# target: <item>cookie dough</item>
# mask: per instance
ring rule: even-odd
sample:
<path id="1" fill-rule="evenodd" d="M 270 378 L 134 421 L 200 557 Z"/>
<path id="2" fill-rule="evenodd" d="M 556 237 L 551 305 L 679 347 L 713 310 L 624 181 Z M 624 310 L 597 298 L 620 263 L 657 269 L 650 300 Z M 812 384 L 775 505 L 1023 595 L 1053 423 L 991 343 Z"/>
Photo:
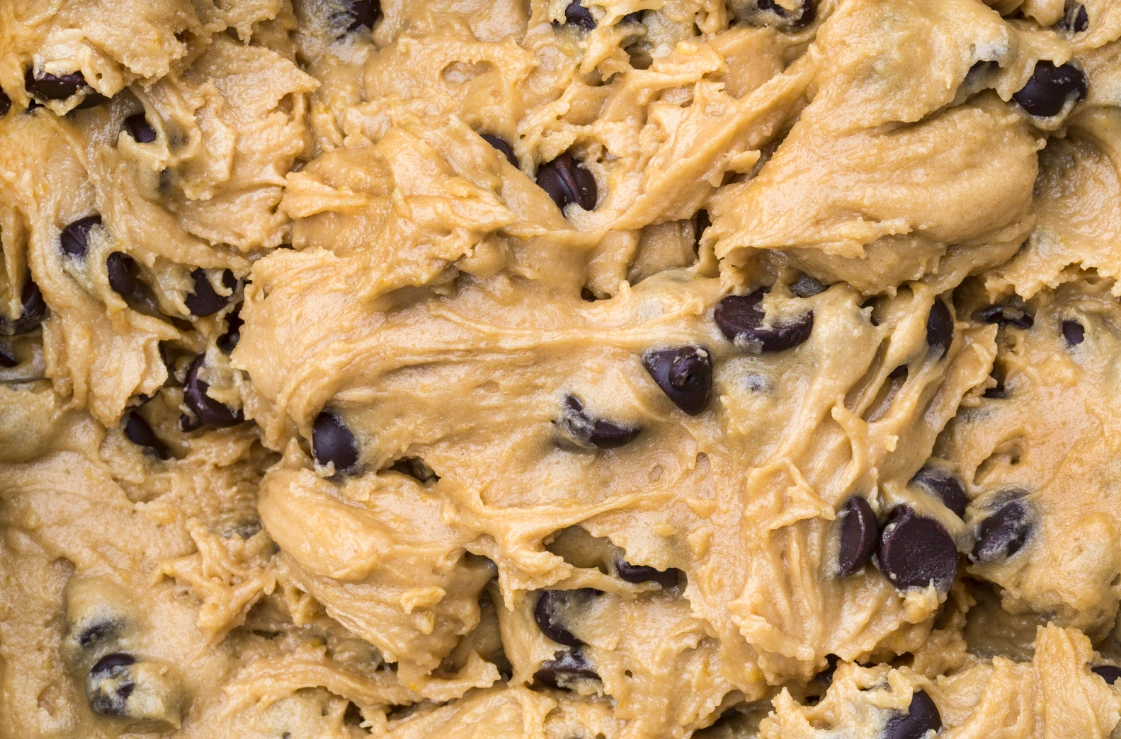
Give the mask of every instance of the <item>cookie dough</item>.
<path id="1" fill-rule="evenodd" d="M 1100 736 L 1121 732 L 1121 584 L 1118 366 L 1121 338 L 1121 6 L 1114 2 L 935 0 L 254 0 L 76 0 L 48 4 L 10 0 L 0 7 L 0 737 L 531 737 L 678 738 Z"/>

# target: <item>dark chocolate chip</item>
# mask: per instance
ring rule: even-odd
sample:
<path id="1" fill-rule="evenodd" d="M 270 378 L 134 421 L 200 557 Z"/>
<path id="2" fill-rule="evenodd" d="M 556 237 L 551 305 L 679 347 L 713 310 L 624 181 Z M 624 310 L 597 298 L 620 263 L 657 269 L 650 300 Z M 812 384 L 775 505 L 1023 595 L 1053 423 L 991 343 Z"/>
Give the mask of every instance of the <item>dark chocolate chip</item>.
<path id="1" fill-rule="evenodd" d="M 572 0 L 566 8 L 565 13 L 566 24 L 572 25 L 576 25 L 587 30 L 593 30 L 596 26 L 596 22 L 589 9 L 584 7 L 579 0 Z"/>
<path id="2" fill-rule="evenodd" d="M 597 197 L 597 184 L 591 172 L 569 154 L 565 153 L 553 161 L 541 165 L 538 169 L 536 182 L 553 200 L 562 210 L 568 205 L 573 203 L 588 211 L 595 209 Z"/>
<path id="3" fill-rule="evenodd" d="M 885 725 L 881 735 L 882 739 L 924 739 L 930 731 L 938 732 L 942 726 L 942 722 L 938 709 L 933 701 L 925 691 L 919 690 L 914 693 L 907 713 L 895 712 Z"/>
<path id="4" fill-rule="evenodd" d="M 178 423 L 180 431 L 185 432 L 191 432 L 200 429 L 204 425 L 203 422 L 196 417 L 186 414 L 181 414 Z"/>
<path id="5" fill-rule="evenodd" d="M 415 457 L 402 457 L 394 462 L 391 466 L 392 470 L 412 477 L 420 482 L 426 483 L 440 480 L 439 476 L 421 458 Z"/>
<path id="6" fill-rule="evenodd" d="M 757 6 L 760 11 L 771 14 L 777 17 L 778 23 L 774 24 L 789 29 L 802 29 L 816 18 L 816 8 L 814 0 L 801 0 L 796 10 L 790 12 L 773 0 L 757 0 Z"/>
<path id="7" fill-rule="evenodd" d="M 209 316 L 219 311 L 227 305 L 232 296 L 220 295 L 215 291 L 206 271 L 201 268 L 197 268 L 190 273 L 194 281 L 194 292 L 185 297 L 184 303 L 193 316 L 200 317 Z M 222 278 L 223 285 L 232 291 L 237 287 L 237 281 L 229 269 L 223 271 Z"/>
<path id="8" fill-rule="evenodd" d="M 127 668 L 136 663 L 136 658 L 124 653 L 114 653 L 101 658 L 91 669 L 87 683 L 87 699 L 91 709 L 97 714 L 112 717 L 124 717 L 128 715 L 127 706 L 128 697 L 135 691 L 135 683 L 129 677 Z"/>
<path id="9" fill-rule="evenodd" d="M 77 637 L 78 644 L 84 649 L 89 649 L 95 646 L 99 643 L 110 638 L 116 637 L 120 632 L 122 628 L 121 622 L 109 619 L 103 619 L 90 624 L 81 630 Z"/>
<path id="10" fill-rule="evenodd" d="M 107 259 L 107 271 L 109 284 L 113 290 L 126 299 L 133 297 L 137 289 L 136 275 L 138 271 L 138 267 L 133 259 L 128 255 L 122 252 L 112 252 Z"/>
<path id="11" fill-rule="evenodd" d="M 353 32 L 362 27 L 373 29 L 382 14 L 380 0 L 347 0 L 347 17 L 352 19 L 346 30 Z"/>
<path id="12" fill-rule="evenodd" d="M 833 654 L 826 655 L 827 667 L 813 677 L 813 681 L 821 686 L 828 687 L 832 684 L 835 671 L 840 659 L 837 655 Z"/>
<path id="13" fill-rule="evenodd" d="M 1108 684 L 1113 685 L 1121 676 L 1121 668 L 1113 665 L 1099 665 L 1091 667 L 1091 671 L 1104 679 Z"/>
<path id="14" fill-rule="evenodd" d="M 15 353 L 13 347 L 6 344 L 0 344 L 0 368 L 12 368 L 18 366 L 19 362 L 18 358 Z"/>
<path id="15" fill-rule="evenodd" d="M 601 449 L 612 449 L 626 445 L 635 439 L 641 431 L 640 427 L 627 426 L 600 419 L 594 420 L 585 412 L 583 403 L 574 396 L 570 395 L 566 397 L 562 423 L 569 433 L 579 441 Z"/>
<path id="16" fill-rule="evenodd" d="M 561 623 L 567 611 L 580 609 L 592 598 L 600 594 L 598 590 L 585 588 L 576 590 L 546 590 L 541 592 L 534 607 L 534 618 L 539 628 L 546 637 L 562 645 L 573 647 L 581 646 L 583 642 L 579 639 Z"/>
<path id="17" fill-rule="evenodd" d="M 573 649 L 562 652 L 559 657 L 544 662 L 534 677 L 536 681 L 554 688 L 563 689 L 569 688 L 576 679 L 600 679 L 598 675 L 580 649 Z"/>
<path id="18" fill-rule="evenodd" d="M 156 129 L 146 120 L 145 113 L 141 112 L 128 116 L 124 121 L 124 128 L 133 139 L 139 143 L 151 143 L 155 141 L 157 137 Z"/>
<path id="19" fill-rule="evenodd" d="M 93 227 L 102 224 L 101 215 L 95 214 L 75 221 L 66 226 L 61 232 L 60 239 L 61 248 L 68 255 L 78 257 L 84 257 L 88 247 L 89 232 Z"/>
<path id="20" fill-rule="evenodd" d="M 160 459 L 165 460 L 170 457 L 167 446 L 157 435 L 145 419 L 137 411 L 131 411 L 126 416 L 124 431 L 127 438 L 134 443 L 145 448 Z"/>
<path id="21" fill-rule="evenodd" d="M 1011 326 L 1023 329 L 1029 329 L 1035 324 L 1032 314 L 1021 308 L 1010 305 L 992 305 L 974 312 L 974 319 L 980 322 L 992 324 L 998 324 L 1001 328 Z"/>
<path id="22" fill-rule="evenodd" d="M 893 510 L 883 528 L 877 554 L 880 568 L 897 589 L 916 587 L 924 588 L 933 581 L 937 589 L 943 592 L 948 591 L 956 575 L 958 556 L 954 540 L 937 520 L 917 514 L 910 506 L 900 505 Z"/>
<path id="23" fill-rule="evenodd" d="M 645 353 L 642 358 L 643 365 L 659 387 L 673 403 L 689 415 L 695 416 L 703 412 L 710 398 L 712 383 L 713 368 L 711 356 L 706 349 L 693 345 L 674 349 L 652 350 Z"/>
<path id="24" fill-rule="evenodd" d="M 847 500 L 842 509 L 840 519 L 840 541 L 837 573 L 839 577 L 846 577 L 860 571 L 872 557 L 879 539 L 879 526 L 874 512 L 866 499 L 855 494 Z"/>
<path id="25" fill-rule="evenodd" d="M 800 298 L 809 298 L 824 292 L 827 288 L 827 286 L 812 276 L 807 274 L 802 274 L 799 278 L 790 285 L 790 289 L 793 294 Z"/>
<path id="26" fill-rule="evenodd" d="M 763 326 L 766 317 L 761 305 L 767 289 L 763 288 L 745 296 L 730 295 L 723 298 L 714 310 L 714 320 L 726 338 L 752 353 L 775 352 L 791 349 L 805 342 L 811 334 L 815 315 L 811 310 L 792 320 L 777 324 L 769 328 Z"/>
<path id="27" fill-rule="evenodd" d="M 32 68 L 28 68 L 25 74 L 25 88 L 29 96 L 42 100 L 64 100 L 75 94 L 80 90 L 90 88 L 81 72 L 58 76 L 47 73 L 35 74 Z"/>
<path id="28" fill-rule="evenodd" d="M 199 371 L 203 365 L 205 356 L 200 353 L 189 366 L 184 385 L 184 397 L 187 405 L 193 413 L 196 419 L 203 424 L 215 427 L 229 427 L 237 425 L 245 420 L 241 409 L 234 410 L 215 400 L 208 395 L 209 384 L 199 377 Z"/>
<path id="29" fill-rule="evenodd" d="M 936 297 L 929 313 L 926 328 L 926 341 L 928 345 L 930 354 L 940 358 L 947 352 L 954 338 L 954 321 L 950 310 L 940 298 Z"/>
<path id="30" fill-rule="evenodd" d="M 325 409 L 316 418 L 313 425 L 312 443 L 314 456 L 318 465 L 323 466 L 333 463 L 336 473 L 347 472 L 356 466 L 359 454 L 358 444 L 353 434 L 337 414 Z"/>
<path id="31" fill-rule="evenodd" d="M 117 671 L 121 668 L 135 664 L 137 660 L 132 655 L 125 653 L 113 653 L 103 657 L 97 661 L 90 671 L 90 675 L 99 677 Z"/>
<path id="32" fill-rule="evenodd" d="M 1068 319 L 1063 321 L 1061 325 L 1061 331 L 1067 343 L 1073 347 L 1083 342 L 1085 335 L 1085 330 L 1081 323 L 1077 321 Z"/>
<path id="33" fill-rule="evenodd" d="M 1066 12 L 1056 25 L 1058 29 L 1067 31 L 1072 30 L 1076 33 L 1084 32 L 1089 27 L 1089 20 L 1086 8 L 1080 4 L 1076 4 L 1068 7 Z"/>
<path id="34" fill-rule="evenodd" d="M 950 471 L 935 466 L 925 466 L 912 478 L 911 483 L 917 484 L 939 498 L 946 507 L 960 518 L 964 516 L 968 501 L 964 485 L 960 479 Z"/>
<path id="35" fill-rule="evenodd" d="M 663 571 L 650 566 L 630 564 L 624 560 L 619 559 L 615 563 L 616 573 L 620 579 L 630 583 L 656 582 L 664 588 L 676 587 L 680 582 L 682 571 L 674 567 Z"/>
<path id="36" fill-rule="evenodd" d="M 1005 559 L 1014 555 L 1023 547 L 1031 533 L 1032 529 L 1028 507 L 1021 499 L 1015 498 L 1006 502 L 993 513 L 982 521 L 978 529 L 976 543 L 972 553 L 972 560 L 982 564 Z"/>
<path id="37" fill-rule="evenodd" d="M 503 154 L 510 164 L 516 168 L 520 166 L 512 146 L 499 136 L 490 134 L 482 134 L 481 137 L 496 150 Z"/>
<path id="38" fill-rule="evenodd" d="M 231 353 L 240 341 L 240 332 L 244 322 L 240 315 L 242 305 L 240 304 L 225 316 L 227 331 L 216 340 L 216 344 L 220 350 L 227 354 Z"/>
<path id="39" fill-rule="evenodd" d="M 0 117 L 1 117 L 7 114 L 11 107 L 11 98 L 0 88 Z"/>
<path id="40" fill-rule="evenodd" d="M 16 320 L 9 320 L 0 315 L 0 335 L 9 336 L 27 333 L 38 327 L 46 317 L 47 307 L 40 290 L 36 283 L 28 279 L 21 292 L 21 314 Z"/>
<path id="41" fill-rule="evenodd" d="M 1076 102 L 1085 99 L 1088 89 L 1086 78 L 1082 71 L 1069 62 L 1057 67 L 1051 61 L 1041 60 L 1037 64 L 1031 77 L 1023 88 L 1013 95 L 1013 100 L 1032 116 L 1041 117 L 1048 117 L 1056 115 L 1062 111 L 1068 99 L 1073 98 Z"/>
<path id="42" fill-rule="evenodd" d="M 699 253 L 699 247 L 700 241 L 704 233 L 712 224 L 708 211 L 703 209 L 698 211 L 693 217 L 694 225 L 694 251 Z"/>

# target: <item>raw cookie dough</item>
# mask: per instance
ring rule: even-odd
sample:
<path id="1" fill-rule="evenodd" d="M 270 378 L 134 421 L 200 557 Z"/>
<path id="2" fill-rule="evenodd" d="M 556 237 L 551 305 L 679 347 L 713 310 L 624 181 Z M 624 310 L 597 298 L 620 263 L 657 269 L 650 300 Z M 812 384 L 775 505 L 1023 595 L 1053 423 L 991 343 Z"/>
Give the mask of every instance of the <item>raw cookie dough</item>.
<path id="1" fill-rule="evenodd" d="M 121 0 L 3 1 L 0 12 L 0 737 L 350 738 L 369 737 L 855 737 L 1110 736 L 1121 718 L 1121 652 L 1117 371 L 1121 334 L 1121 4 L 934 0 L 266 0 L 239 3 Z"/>

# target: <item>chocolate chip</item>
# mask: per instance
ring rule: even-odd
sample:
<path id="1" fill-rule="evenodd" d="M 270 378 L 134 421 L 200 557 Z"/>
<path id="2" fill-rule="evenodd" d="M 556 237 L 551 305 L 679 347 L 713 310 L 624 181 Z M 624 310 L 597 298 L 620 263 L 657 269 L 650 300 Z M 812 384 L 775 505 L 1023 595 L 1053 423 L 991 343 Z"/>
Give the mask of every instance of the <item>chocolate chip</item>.
<path id="1" fill-rule="evenodd" d="M 812 331 L 815 313 L 811 310 L 794 319 L 764 329 L 765 315 L 761 305 L 767 289 L 763 288 L 745 296 L 730 295 L 722 299 L 714 311 L 714 320 L 725 337 L 739 346 L 754 354 L 782 351 L 796 347 L 808 339 Z"/>
<path id="2" fill-rule="evenodd" d="M 518 169 L 519 163 L 512 146 L 499 136 L 491 134 L 481 134 L 482 138 L 495 149 L 504 155 L 511 165 Z"/>
<path id="3" fill-rule="evenodd" d="M 342 473 L 352 470 L 357 464 L 359 453 L 357 441 L 340 417 L 332 411 L 324 410 L 316 418 L 313 425 L 312 443 L 314 456 L 317 464 L 323 467 L 333 463 L 336 473 Z"/>
<path id="4" fill-rule="evenodd" d="M 190 273 L 194 281 L 194 292 L 184 298 L 184 303 L 193 316 L 200 317 L 209 316 L 219 311 L 227 305 L 232 296 L 220 295 L 215 291 L 206 271 L 201 268 L 197 268 Z M 232 291 L 236 288 L 237 282 L 232 272 L 228 269 L 223 271 L 222 280 L 223 285 Z"/>
<path id="5" fill-rule="evenodd" d="M 596 27 L 596 22 L 589 9 L 585 8 L 579 0 L 572 0 L 566 8 L 565 13 L 566 24 L 578 26 L 590 31 Z"/>
<path id="6" fill-rule="evenodd" d="M 559 657 L 544 662 L 534 676 L 535 681 L 560 689 L 569 689 L 577 679 L 600 679 L 598 675 L 579 648 L 562 652 Z"/>
<path id="7" fill-rule="evenodd" d="M 107 259 L 107 267 L 108 281 L 112 289 L 127 300 L 134 295 L 137 289 L 136 275 L 138 271 L 138 267 L 133 259 L 128 255 L 122 252 L 112 252 Z"/>
<path id="8" fill-rule="evenodd" d="M 934 519 L 917 514 L 910 506 L 900 505 L 893 510 L 883 528 L 877 554 L 880 568 L 898 590 L 913 587 L 925 588 L 933 581 L 937 589 L 943 592 L 948 591 L 956 575 L 958 558 L 954 540 L 942 525 Z"/>
<path id="9" fill-rule="evenodd" d="M 352 19 L 346 30 L 353 32 L 362 27 L 373 29 L 382 14 L 380 0 L 347 0 L 347 17 Z"/>
<path id="10" fill-rule="evenodd" d="M 827 288 L 827 286 L 812 276 L 807 274 L 802 274 L 797 280 L 790 285 L 791 292 L 796 296 L 800 298 L 809 298 L 824 292 Z"/>
<path id="11" fill-rule="evenodd" d="M 27 333 L 38 327 L 46 317 L 47 308 L 39 287 L 32 281 L 28 279 L 21 292 L 21 313 L 18 318 L 11 320 L 0 316 L 0 335 L 9 336 Z"/>
<path id="12" fill-rule="evenodd" d="M 882 739 L 924 739 L 930 731 L 938 732 L 942 726 L 942 722 L 938 709 L 933 701 L 925 691 L 920 690 L 913 693 L 912 699 L 907 713 L 893 712 L 892 716 L 885 725 L 881 735 Z"/>
<path id="13" fill-rule="evenodd" d="M 837 573 L 838 577 L 846 577 L 859 571 L 867 564 L 875 550 L 879 537 L 879 528 L 875 514 L 867 500 L 860 496 L 854 495 L 848 499 L 842 508 L 840 518 L 840 542 Z"/>
<path id="14" fill-rule="evenodd" d="M 1041 60 L 1037 64 L 1031 77 L 1023 88 L 1013 95 L 1013 100 L 1032 116 L 1039 117 L 1048 117 L 1056 115 L 1062 111 L 1068 99 L 1073 98 L 1076 102 L 1085 99 L 1088 89 L 1086 78 L 1082 71 L 1069 62 L 1057 67 L 1051 61 Z"/>
<path id="15" fill-rule="evenodd" d="M 46 73 L 36 75 L 30 67 L 25 74 L 25 88 L 29 96 L 44 100 L 64 100 L 75 94 L 81 89 L 88 89 L 89 86 L 81 72 L 58 76 Z"/>
<path id="16" fill-rule="evenodd" d="M 0 368 L 12 368 L 18 366 L 19 362 L 18 358 L 15 353 L 13 347 L 6 344 L 0 344 Z"/>
<path id="17" fill-rule="evenodd" d="M 1113 685 L 1121 676 L 1121 668 L 1113 665 L 1099 665 L 1091 667 L 1091 671 L 1104 679 L 1108 684 Z"/>
<path id="18" fill-rule="evenodd" d="M 124 128 L 134 140 L 140 143 L 151 143 L 155 141 L 157 137 L 156 129 L 146 120 L 145 113 L 141 112 L 128 116 L 124 121 Z"/>
<path id="19" fill-rule="evenodd" d="M 947 508 L 960 518 L 964 516 L 968 501 L 964 486 L 961 480 L 950 471 L 935 466 L 925 466 L 912 478 L 911 483 L 919 485 L 940 499 Z"/>
<path id="20" fill-rule="evenodd" d="M 695 239 L 694 248 L 695 253 L 699 251 L 699 243 L 705 231 L 712 225 L 708 210 L 701 209 L 693 216 L 694 234 Z"/>
<path id="21" fill-rule="evenodd" d="M 240 341 L 240 331 L 245 322 L 240 318 L 241 303 L 225 316 L 227 331 L 216 340 L 216 344 L 220 350 L 227 354 L 231 353 Z"/>
<path id="22" fill-rule="evenodd" d="M 143 447 L 162 460 L 167 460 L 170 456 L 167 447 L 144 418 L 137 411 L 131 411 L 126 416 L 124 431 L 127 438 L 135 444 Z"/>
<path id="23" fill-rule="evenodd" d="M 585 412 L 583 402 L 570 394 L 565 400 L 564 414 L 560 424 L 579 442 L 601 449 L 611 449 L 623 446 L 631 442 L 639 435 L 641 428 L 623 425 L 600 419 L 594 420 Z"/>
<path id="24" fill-rule="evenodd" d="M 597 185 L 593 174 L 566 152 L 553 161 L 541 165 L 538 170 L 536 182 L 553 200 L 562 211 L 567 205 L 575 203 L 585 210 L 591 211 L 595 208 L 597 197 Z"/>
<path id="25" fill-rule="evenodd" d="M 197 420 L 203 424 L 215 427 L 230 427 L 241 423 L 245 420 L 241 409 L 234 410 L 207 395 L 209 384 L 199 377 L 199 371 L 203 365 L 205 356 L 200 353 L 189 366 L 184 385 L 184 399 Z"/>
<path id="26" fill-rule="evenodd" d="M 108 619 L 101 619 L 85 626 L 77 636 L 77 642 L 84 649 L 90 649 L 100 643 L 117 636 L 122 629 L 122 623 L 116 620 Z"/>
<path id="27" fill-rule="evenodd" d="M 1 117 L 7 114 L 11 107 L 11 98 L 0 88 L 0 117 Z"/>
<path id="28" fill-rule="evenodd" d="M 561 622 L 570 611 L 583 609 L 591 599 L 601 594 L 598 590 L 586 588 L 574 590 L 547 590 L 540 593 L 534 608 L 534 618 L 542 633 L 550 639 L 560 644 L 572 647 L 580 646 L 584 643 L 568 630 Z"/>
<path id="29" fill-rule="evenodd" d="M 102 220 L 100 215 L 96 214 L 75 221 L 66 226 L 60 233 L 60 242 L 63 252 L 71 256 L 84 257 L 88 248 L 89 231 L 95 226 L 101 225 Z"/>
<path id="30" fill-rule="evenodd" d="M 926 328 L 926 340 L 930 353 L 940 359 L 946 352 L 952 343 L 954 335 L 954 320 L 948 307 L 940 298 L 936 298 L 929 313 Z"/>
<path id="31" fill-rule="evenodd" d="M 695 416 L 703 412 L 709 400 L 711 392 L 713 368 L 711 356 L 703 347 L 687 346 L 682 348 L 647 351 L 642 358 L 643 366 L 670 400 L 687 414 Z"/>
<path id="32" fill-rule="evenodd" d="M 1061 325 L 1061 331 L 1067 343 L 1073 347 L 1083 342 L 1085 334 L 1085 328 L 1077 321 L 1068 319 L 1063 321 Z"/>
<path id="33" fill-rule="evenodd" d="M 639 23 L 643 22 L 646 10 L 640 10 L 624 15 L 621 20 L 621 23 Z"/>
<path id="34" fill-rule="evenodd" d="M 1033 315 L 1022 308 L 1010 305 L 992 305 L 974 312 L 974 319 L 980 322 L 992 324 L 998 324 L 1001 328 L 1011 326 L 1023 329 L 1030 329 L 1034 324 Z"/>
<path id="35" fill-rule="evenodd" d="M 90 674 L 96 676 L 100 676 L 108 674 L 122 667 L 135 664 L 137 660 L 131 655 L 124 653 L 114 653 L 102 657 L 91 669 Z"/>
<path id="36" fill-rule="evenodd" d="M 678 585 L 683 574 L 681 570 L 673 567 L 663 571 L 650 566 L 630 564 L 620 559 L 615 562 L 615 570 L 619 578 L 627 582 L 636 584 L 648 582 L 655 582 L 667 589 Z"/>
<path id="37" fill-rule="evenodd" d="M 971 557 L 975 562 L 982 564 L 1005 559 L 1014 555 L 1023 547 L 1031 533 L 1032 529 L 1028 507 L 1020 498 L 1014 498 L 1007 501 L 993 513 L 982 521 L 978 529 L 975 545 Z"/>
<path id="38" fill-rule="evenodd" d="M 391 466 L 392 470 L 412 477 L 420 482 L 426 483 L 440 480 L 439 476 L 421 459 L 417 457 L 402 457 L 394 462 Z"/>
<path id="39" fill-rule="evenodd" d="M 813 681 L 821 686 L 828 687 L 832 684 L 835 671 L 840 659 L 837 655 L 833 654 L 826 655 L 827 667 L 813 677 Z"/>
<path id="40" fill-rule="evenodd" d="M 1077 4 L 1069 6 L 1062 19 L 1055 25 L 1061 30 L 1072 30 L 1076 33 L 1084 32 L 1089 27 L 1089 20 L 1086 8 L 1080 4 Z"/>
<path id="41" fill-rule="evenodd" d="M 128 699 L 135 689 L 135 682 L 128 676 L 128 667 L 136 663 L 136 659 L 131 655 L 123 653 L 114 653 L 102 657 L 91 669 L 87 683 L 87 699 L 91 709 L 99 715 L 113 717 L 124 717 L 128 715 L 127 706 Z"/>
<path id="42" fill-rule="evenodd" d="M 795 30 L 803 28 L 813 21 L 816 16 L 816 7 L 813 0 L 801 0 L 795 10 L 788 10 L 773 0 L 742 0 L 733 6 L 733 12 L 737 18 L 756 26 L 776 26 L 786 30 Z"/>

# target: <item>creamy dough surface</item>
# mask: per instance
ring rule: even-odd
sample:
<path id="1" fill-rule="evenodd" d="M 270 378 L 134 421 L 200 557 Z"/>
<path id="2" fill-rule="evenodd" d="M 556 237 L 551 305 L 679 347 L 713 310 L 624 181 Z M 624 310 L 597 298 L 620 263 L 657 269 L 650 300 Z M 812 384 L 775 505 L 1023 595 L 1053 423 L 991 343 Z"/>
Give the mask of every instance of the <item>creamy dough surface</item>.
<path id="1" fill-rule="evenodd" d="M 1121 3 L 1112 0 L 339 0 L 0 0 L 0 738 L 167 737 L 186 739 L 522 738 L 1121 737 Z"/>

